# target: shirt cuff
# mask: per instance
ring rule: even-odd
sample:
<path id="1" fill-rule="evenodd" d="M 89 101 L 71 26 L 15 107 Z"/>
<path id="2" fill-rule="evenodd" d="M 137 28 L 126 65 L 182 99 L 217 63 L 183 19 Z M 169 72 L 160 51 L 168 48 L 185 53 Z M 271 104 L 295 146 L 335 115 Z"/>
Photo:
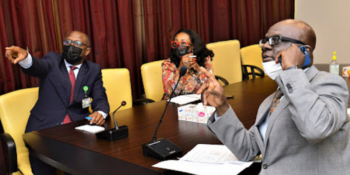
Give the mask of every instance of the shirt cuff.
<path id="1" fill-rule="evenodd" d="M 104 118 L 105 120 L 107 116 L 107 114 L 106 113 L 102 111 L 98 111 L 98 113 L 100 113 Z"/>
<path id="2" fill-rule="evenodd" d="M 31 67 L 33 62 L 32 63 L 32 58 L 30 54 L 28 53 L 27 57 L 23 60 L 17 63 L 22 67 L 22 68 L 27 69 Z"/>
<path id="3" fill-rule="evenodd" d="M 223 116 L 227 115 L 228 113 L 228 111 L 232 110 L 231 105 L 229 105 L 229 108 L 222 116 L 218 116 L 217 112 L 217 110 L 214 114 L 215 121 L 217 121 Z"/>

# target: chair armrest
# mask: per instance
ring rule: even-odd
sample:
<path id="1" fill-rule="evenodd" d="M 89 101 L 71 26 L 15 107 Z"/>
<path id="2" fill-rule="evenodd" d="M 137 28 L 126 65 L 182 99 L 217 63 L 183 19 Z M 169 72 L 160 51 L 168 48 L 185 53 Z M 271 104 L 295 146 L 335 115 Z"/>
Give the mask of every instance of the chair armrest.
<path id="1" fill-rule="evenodd" d="M 243 72 L 243 78 L 244 80 L 248 80 L 249 79 L 249 75 L 252 75 L 252 79 L 255 79 L 255 76 L 264 77 L 265 75 L 264 71 L 258 67 L 251 65 L 242 65 L 243 69 L 242 68 Z M 248 73 L 247 67 L 249 67 L 251 71 L 252 72 Z"/>
<path id="2" fill-rule="evenodd" d="M 223 82 L 225 87 L 227 85 L 229 84 L 227 80 L 224 78 L 220 76 L 216 75 L 215 74 L 215 78 L 219 81 L 219 80 Z"/>
<path id="3" fill-rule="evenodd" d="M 138 99 L 133 102 L 133 106 L 137 106 L 144 105 L 146 104 L 155 102 L 155 101 L 150 99 L 144 98 L 140 99 Z"/>
<path id="4" fill-rule="evenodd" d="M 3 156 L 5 167 L 7 174 L 11 174 L 14 172 L 18 171 L 17 160 L 16 146 L 14 141 L 10 134 L 6 133 L 2 133 L 1 135 L 0 133 L 1 151 L 3 155 Z"/>

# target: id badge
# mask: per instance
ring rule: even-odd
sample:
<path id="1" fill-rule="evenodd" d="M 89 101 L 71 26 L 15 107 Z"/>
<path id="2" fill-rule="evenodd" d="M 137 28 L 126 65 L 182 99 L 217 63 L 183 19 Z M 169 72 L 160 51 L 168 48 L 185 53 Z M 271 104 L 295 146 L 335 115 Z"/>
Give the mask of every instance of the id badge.
<path id="1" fill-rule="evenodd" d="M 89 96 L 88 98 L 84 98 L 82 101 L 82 108 L 88 108 L 91 104 L 91 99 Z"/>

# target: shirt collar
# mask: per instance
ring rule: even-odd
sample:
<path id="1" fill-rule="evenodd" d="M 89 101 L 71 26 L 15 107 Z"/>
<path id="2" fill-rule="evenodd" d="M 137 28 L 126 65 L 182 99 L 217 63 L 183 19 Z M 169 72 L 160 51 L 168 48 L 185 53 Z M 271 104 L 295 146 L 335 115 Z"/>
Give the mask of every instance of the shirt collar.
<path id="1" fill-rule="evenodd" d="M 64 59 L 65 65 L 68 71 L 69 69 L 70 71 L 70 66 L 74 66 L 78 69 L 80 69 L 80 68 L 82 65 L 82 63 L 78 65 L 73 65 L 69 63 Z"/>

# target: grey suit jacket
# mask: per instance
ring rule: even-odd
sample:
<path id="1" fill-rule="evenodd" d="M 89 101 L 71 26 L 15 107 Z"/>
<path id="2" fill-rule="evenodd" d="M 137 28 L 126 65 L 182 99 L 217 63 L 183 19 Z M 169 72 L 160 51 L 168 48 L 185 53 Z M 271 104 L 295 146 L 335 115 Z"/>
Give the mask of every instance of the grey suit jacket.
<path id="1" fill-rule="evenodd" d="M 300 69 L 284 71 L 275 79 L 284 94 L 284 97 L 269 118 L 268 124 L 265 136 L 265 143 L 262 139 L 258 127 L 264 121 L 270 107 L 274 94 L 267 97 L 259 107 L 255 124 L 247 131 L 234 112 L 231 108 L 216 122 L 213 115 L 208 122 L 208 127 L 236 156 L 240 161 L 249 161 L 259 154 L 263 156 L 261 174 L 278 175 L 286 174 L 297 175 L 327 175 L 350 174 L 350 154 L 349 131 L 349 119 L 346 114 L 349 92 L 346 83 L 340 76 L 336 76 L 325 72 L 320 72 L 313 66 L 306 72 Z"/>

